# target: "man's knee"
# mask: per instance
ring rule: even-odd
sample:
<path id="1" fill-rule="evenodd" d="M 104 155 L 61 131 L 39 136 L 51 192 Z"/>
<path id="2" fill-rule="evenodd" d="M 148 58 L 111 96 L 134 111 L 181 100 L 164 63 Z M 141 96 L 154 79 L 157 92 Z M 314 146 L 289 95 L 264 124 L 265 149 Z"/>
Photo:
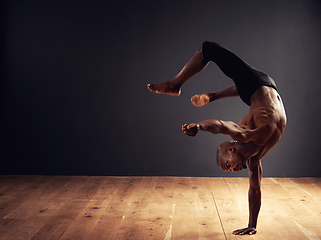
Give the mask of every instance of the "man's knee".
<path id="1" fill-rule="evenodd" d="M 205 41 L 204 43 L 203 41 L 201 48 L 202 52 L 206 52 L 206 50 L 210 48 L 211 43 L 209 41 Z"/>
<path id="2" fill-rule="evenodd" d="M 211 42 L 207 41 L 206 41 L 202 43 L 202 48 L 206 48 L 210 46 L 211 44 Z"/>
<path id="3" fill-rule="evenodd" d="M 211 43 L 208 41 L 204 41 L 206 42 L 203 42 L 201 47 L 199 51 L 201 51 L 203 55 L 205 60 L 207 61 L 211 60 L 210 59 L 207 53 L 209 52 L 209 50 Z"/>
<path id="4" fill-rule="evenodd" d="M 217 51 L 221 48 L 223 48 L 218 44 L 214 42 L 206 41 L 202 43 L 202 51 L 205 59 L 209 61 L 210 60 L 214 61 L 213 60 L 216 54 L 217 56 Z"/>
<path id="5" fill-rule="evenodd" d="M 209 49 L 222 48 L 222 46 L 215 42 L 205 41 L 204 43 L 203 41 L 202 48 L 205 49 Z"/>

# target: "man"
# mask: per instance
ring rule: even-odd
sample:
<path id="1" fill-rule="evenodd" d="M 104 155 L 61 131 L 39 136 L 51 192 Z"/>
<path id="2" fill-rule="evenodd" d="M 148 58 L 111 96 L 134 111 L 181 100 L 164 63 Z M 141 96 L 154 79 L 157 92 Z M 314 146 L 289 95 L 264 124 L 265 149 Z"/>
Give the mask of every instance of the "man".
<path id="1" fill-rule="evenodd" d="M 227 97 L 238 96 L 251 107 L 249 113 L 237 124 L 231 121 L 213 120 L 206 120 L 198 123 L 186 124 L 182 125 L 182 130 L 189 136 L 195 136 L 199 130 L 210 132 L 214 134 L 223 134 L 228 135 L 236 141 L 225 142 L 220 145 L 217 151 L 217 162 L 221 169 L 225 171 L 238 171 L 247 168 L 249 169 L 249 191 L 248 195 L 249 203 L 249 220 L 248 227 L 233 231 L 234 235 L 255 234 L 256 232 L 257 220 L 261 204 L 261 186 L 262 172 L 261 159 L 265 155 L 277 144 L 286 126 L 286 116 L 283 104 L 280 96 L 277 90 L 274 80 L 264 73 L 256 69 L 225 48 L 214 42 L 204 42 L 202 46 L 183 68 L 179 74 L 169 81 L 157 84 L 148 84 L 148 89 L 153 92 L 163 94 L 168 94 L 174 96 L 179 96 L 183 84 L 191 77 L 205 68 L 210 61 L 215 62 L 222 72 L 234 81 L 235 85 L 222 91 L 197 95 L 193 96 L 191 100 L 193 105 L 200 107 L 212 101 Z"/>

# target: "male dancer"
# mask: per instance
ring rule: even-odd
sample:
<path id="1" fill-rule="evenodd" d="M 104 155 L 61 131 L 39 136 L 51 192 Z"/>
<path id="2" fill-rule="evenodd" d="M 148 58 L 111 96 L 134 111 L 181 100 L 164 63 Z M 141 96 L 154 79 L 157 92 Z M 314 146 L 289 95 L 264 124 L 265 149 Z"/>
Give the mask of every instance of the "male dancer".
<path id="1" fill-rule="evenodd" d="M 235 85 L 222 91 L 203 94 L 193 96 L 191 100 L 193 105 L 200 107 L 212 101 L 227 97 L 238 96 L 250 107 L 249 113 L 237 124 L 231 121 L 213 120 L 206 120 L 198 123 L 186 124 L 182 125 L 182 130 L 189 136 L 195 136 L 199 130 L 206 131 L 216 134 L 223 134 L 228 135 L 236 141 L 223 142 L 218 148 L 217 153 L 217 162 L 221 169 L 225 171 L 238 171 L 247 168 L 249 169 L 249 190 L 248 194 L 249 204 L 249 220 L 248 227 L 233 231 L 234 235 L 255 234 L 256 232 L 257 220 L 261 204 L 261 186 L 262 172 L 261 159 L 265 155 L 277 144 L 286 126 L 286 116 L 283 104 L 273 79 L 266 74 L 256 69 L 225 48 L 214 42 L 204 42 L 202 46 L 183 68 L 179 74 L 169 81 L 157 84 L 148 84 L 148 89 L 153 92 L 163 94 L 168 94 L 174 96 L 179 96 L 181 87 L 188 79 L 205 68 L 210 61 L 215 62 L 222 72 L 234 81 Z"/>

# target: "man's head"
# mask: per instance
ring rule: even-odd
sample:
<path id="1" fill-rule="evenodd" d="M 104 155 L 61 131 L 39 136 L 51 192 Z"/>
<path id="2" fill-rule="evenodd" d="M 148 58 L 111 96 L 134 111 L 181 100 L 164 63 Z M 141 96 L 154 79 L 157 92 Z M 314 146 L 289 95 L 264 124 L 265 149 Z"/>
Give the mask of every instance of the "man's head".
<path id="1" fill-rule="evenodd" d="M 223 171 L 238 171 L 247 168 L 246 163 L 246 159 L 243 159 L 240 153 L 240 149 L 242 148 L 242 144 L 241 144 L 236 141 L 228 141 L 223 143 L 218 147 L 217 154 L 217 163 Z"/>

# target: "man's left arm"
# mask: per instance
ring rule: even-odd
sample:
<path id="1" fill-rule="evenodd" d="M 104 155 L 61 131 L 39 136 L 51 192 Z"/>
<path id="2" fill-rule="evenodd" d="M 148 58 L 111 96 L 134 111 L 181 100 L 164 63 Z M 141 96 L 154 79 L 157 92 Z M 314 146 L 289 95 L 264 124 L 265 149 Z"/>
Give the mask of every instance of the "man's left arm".
<path id="1" fill-rule="evenodd" d="M 257 222 L 257 221 L 261 205 L 261 188 L 262 170 L 261 161 L 259 161 L 259 162 L 253 169 L 249 171 L 249 176 L 250 186 L 248 194 L 249 206 L 249 220 L 248 227 L 246 228 L 240 229 L 233 231 L 233 234 L 237 235 L 254 234 L 258 231 L 256 230 Z"/>

